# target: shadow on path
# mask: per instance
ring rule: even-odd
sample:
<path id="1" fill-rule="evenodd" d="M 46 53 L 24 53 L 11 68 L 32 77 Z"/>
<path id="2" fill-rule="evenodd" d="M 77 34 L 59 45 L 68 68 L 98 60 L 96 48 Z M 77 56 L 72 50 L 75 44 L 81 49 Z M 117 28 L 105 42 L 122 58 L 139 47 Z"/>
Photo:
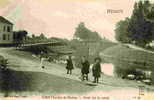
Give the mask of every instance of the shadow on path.
<path id="1" fill-rule="evenodd" d="M 41 72 L 37 72 L 19 71 L 11 70 L 7 70 L 5 71 L 0 71 L 0 89 L 4 94 L 5 92 L 5 96 L 9 96 L 9 93 L 12 92 L 27 92 L 36 92 L 34 91 L 41 93 L 51 93 L 51 96 L 54 93 L 84 93 L 90 91 L 92 91 L 94 87 L 89 86 L 85 86 L 82 82 L 77 81 L 65 78 L 56 76 L 54 75 Z"/>

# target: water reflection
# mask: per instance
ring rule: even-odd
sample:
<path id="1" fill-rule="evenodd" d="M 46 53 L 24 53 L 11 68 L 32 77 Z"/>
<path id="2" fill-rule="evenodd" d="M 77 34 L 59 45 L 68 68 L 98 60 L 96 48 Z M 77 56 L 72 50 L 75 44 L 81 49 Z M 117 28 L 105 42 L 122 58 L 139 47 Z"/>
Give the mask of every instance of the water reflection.
<path id="1" fill-rule="evenodd" d="M 110 63 L 102 63 L 101 65 L 101 69 L 103 73 L 110 76 L 114 76 L 114 65 Z"/>

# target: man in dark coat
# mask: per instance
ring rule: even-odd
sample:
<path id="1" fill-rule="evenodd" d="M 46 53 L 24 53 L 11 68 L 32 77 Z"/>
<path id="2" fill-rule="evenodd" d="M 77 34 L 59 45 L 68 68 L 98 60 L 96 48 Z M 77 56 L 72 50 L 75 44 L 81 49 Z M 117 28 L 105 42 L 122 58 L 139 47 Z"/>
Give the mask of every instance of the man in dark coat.
<path id="1" fill-rule="evenodd" d="M 72 70 L 74 69 L 73 64 L 71 57 L 70 55 L 66 61 L 67 61 L 66 70 L 67 68 L 67 74 L 72 74 Z"/>
<path id="2" fill-rule="evenodd" d="M 99 79 L 101 75 L 101 65 L 100 64 L 101 60 L 98 56 L 96 59 L 95 57 L 95 62 L 92 69 L 93 74 L 94 78 L 94 81 L 92 82 L 97 83 L 99 82 Z"/>
<path id="3" fill-rule="evenodd" d="M 82 57 L 81 65 L 82 65 L 81 71 L 82 75 L 82 80 L 84 81 L 86 77 L 87 82 L 88 80 L 89 69 L 90 63 L 89 65 L 88 59 L 87 61 L 85 57 Z"/>

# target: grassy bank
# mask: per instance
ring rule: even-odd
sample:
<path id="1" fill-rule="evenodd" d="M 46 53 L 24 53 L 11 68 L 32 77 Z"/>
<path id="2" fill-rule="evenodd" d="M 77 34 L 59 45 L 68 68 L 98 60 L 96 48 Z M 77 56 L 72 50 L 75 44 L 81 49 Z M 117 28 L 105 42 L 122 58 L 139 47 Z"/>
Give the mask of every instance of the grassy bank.
<path id="1" fill-rule="evenodd" d="M 137 50 L 124 45 L 116 45 L 118 46 L 111 47 L 107 49 L 103 52 L 101 54 L 102 58 L 106 60 L 105 61 L 112 63 L 115 65 L 115 73 L 119 75 L 120 77 L 121 75 L 119 74 L 126 74 L 126 71 L 133 71 L 137 69 L 148 70 L 152 71 L 152 79 L 154 76 L 154 66 L 153 68 L 154 62 L 154 55 L 153 53 L 145 52 L 147 51 Z"/>

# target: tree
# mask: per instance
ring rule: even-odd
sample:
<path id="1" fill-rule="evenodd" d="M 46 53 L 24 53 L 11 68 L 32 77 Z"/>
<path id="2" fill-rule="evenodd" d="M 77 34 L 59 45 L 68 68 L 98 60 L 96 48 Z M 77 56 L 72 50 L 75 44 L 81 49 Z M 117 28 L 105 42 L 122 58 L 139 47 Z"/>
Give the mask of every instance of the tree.
<path id="1" fill-rule="evenodd" d="M 21 31 L 15 31 L 14 34 L 14 42 L 15 42 L 17 46 L 21 46 L 24 42 L 25 39 L 26 41 L 26 37 L 28 33 L 28 32 L 24 30 L 19 30 Z"/>
<path id="2" fill-rule="evenodd" d="M 94 31 L 92 31 L 86 27 L 84 23 L 82 21 L 77 27 L 75 31 L 74 38 L 71 42 L 71 47 L 75 49 L 77 51 L 73 54 L 76 56 L 76 60 L 77 64 L 79 60 L 80 61 L 81 56 L 85 56 L 90 60 L 96 55 L 98 55 L 98 51 L 97 53 L 99 47 L 98 46 L 98 45 L 96 45 L 100 43 L 102 39 L 100 35 L 99 36 L 98 32 Z M 98 47 L 96 48 L 95 48 L 96 46 Z M 91 49 L 94 48 L 96 49 Z"/>
<path id="3" fill-rule="evenodd" d="M 116 25 L 115 34 L 116 32 L 115 36 L 116 40 L 120 41 L 118 42 L 126 43 L 130 43 L 131 39 L 130 37 L 129 39 L 127 28 L 128 28 L 129 20 L 131 19 L 127 18 L 124 20 L 119 21 Z"/>
<path id="4" fill-rule="evenodd" d="M 0 55 L 0 69 L 5 70 L 6 69 L 8 64 L 8 60 L 4 58 L 4 57 Z"/>
<path id="5" fill-rule="evenodd" d="M 36 37 L 35 34 L 32 34 L 32 38 L 35 38 Z"/>
<path id="6" fill-rule="evenodd" d="M 153 23 L 150 23 L 152 22 L 146 20 L 144 14 L 144 12 L 143 12 L 145 8 L 145 2 L 140 1 L 139 3 L 135 3 L 135 4 L 134 8 L 133 13 L 129 22 L 128 27 L 128 37 L 131 38 L 132 41 L 135 41 L 136 45 L 138 45 L 144 47 L 144 46 L 152 41 L 153 31 L 153 27 L 154 27 Z"/>
<path id="7" fill-rule="evenodd" d="M 74 36 L 74 38 L 84 40 L 95 40 L 96 41 L 101 40 L 101 38 L 97 32 L 93 32 L 86 27 L 85 28 L 85 24 L 82 22 L 81 22 L 76 29 Z"/>
<path id="8" fill-rule="evenodd" d="M 39 37 L 42 41 L 43 40 L 47 39 L 45 35 L 42 33 L 41 33 Z"/>
<path id="9" fill-rule="evenodd" d="M 149 12 L 149 8 L 151 5 L 149 1 L 139 1 L 138 3 L 136 2 L 134 6 L 133 14 L 132 14 L 131 18 L 127 18 L 124 20 L 119 21 L 116 26 L 115 33 L 116 33 L 115 38 L 119 41 L 123 43 L 135 43 L 136 45 L 144 47 L 151 42 L 154 38 L 154 23 L 150 20 L 152 19 L 148 20 L 149 16 L 152 17 L 152 14 L 154 17 L 154 13 L 150 13 L 153 11 L 150 10 Z"/>
<path id="10" fill-rule="evenodd" d="M 147 20 L 153 22 L 154 22 L 154 5 L 152 3 L 151 5 L 149 1 L 145 1 L 144 14 Z"/>

